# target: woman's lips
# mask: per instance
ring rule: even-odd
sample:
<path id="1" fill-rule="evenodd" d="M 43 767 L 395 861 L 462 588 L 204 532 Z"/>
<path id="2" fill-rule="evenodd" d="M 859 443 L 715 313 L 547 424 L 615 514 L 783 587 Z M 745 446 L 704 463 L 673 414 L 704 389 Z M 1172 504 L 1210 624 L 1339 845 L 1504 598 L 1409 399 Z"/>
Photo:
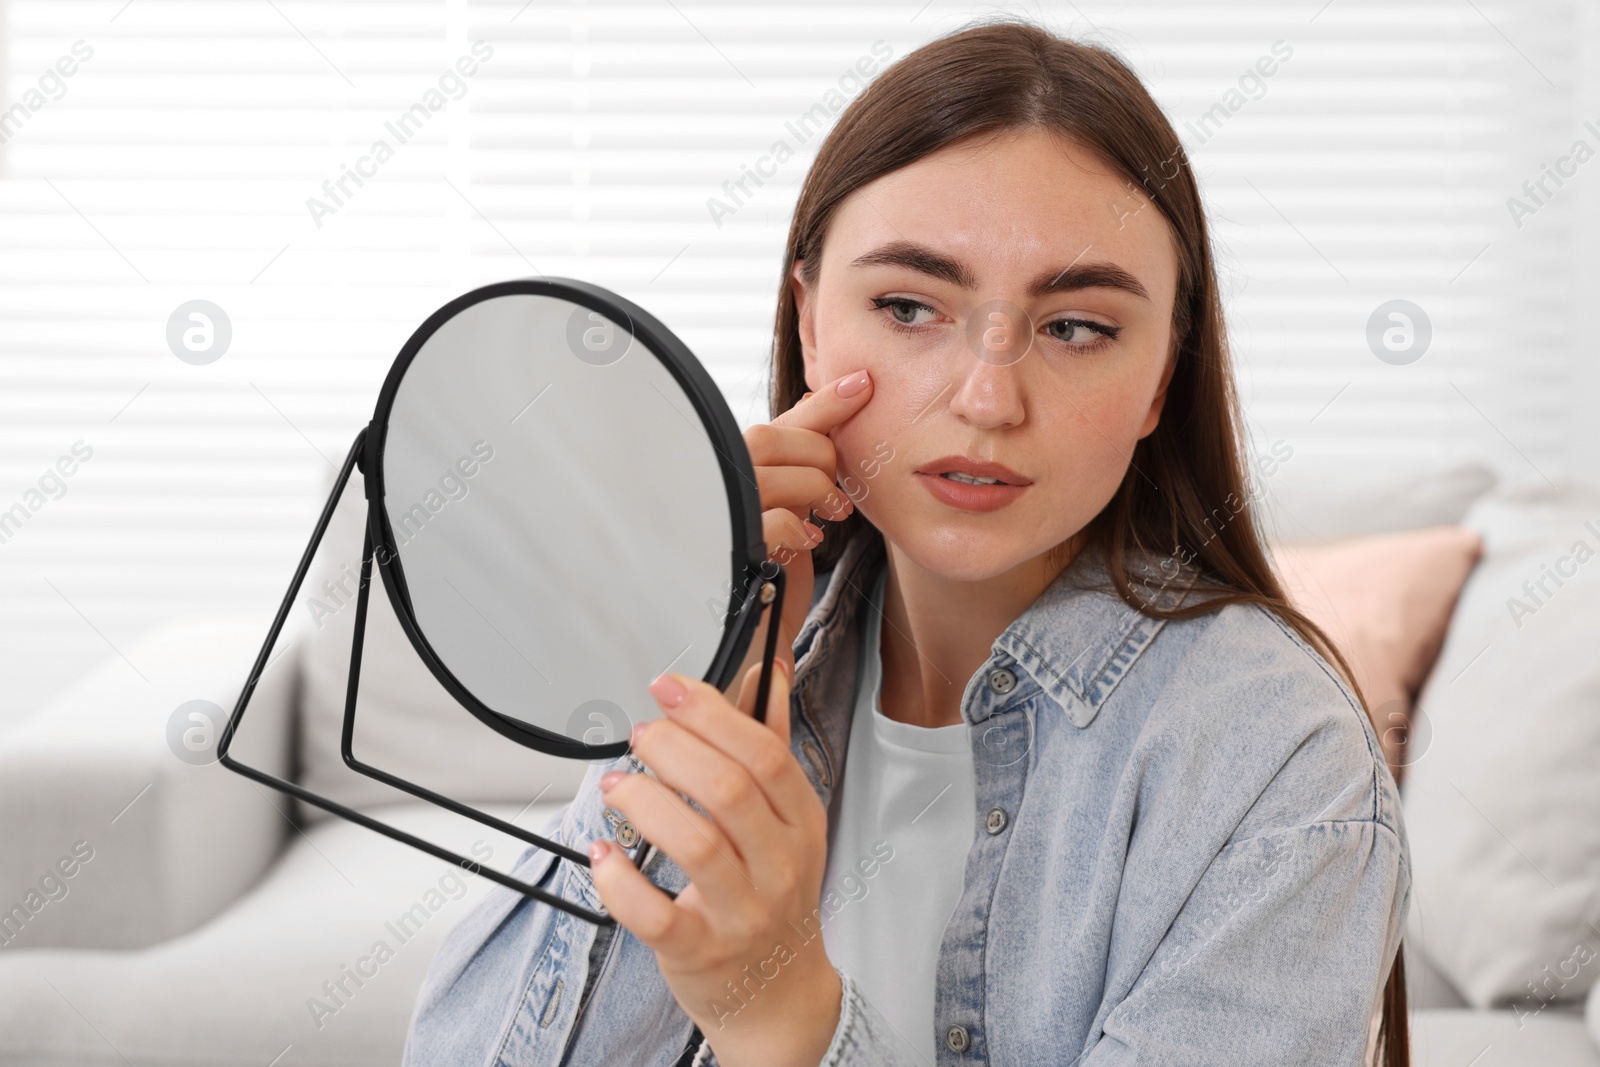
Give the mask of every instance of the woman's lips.
<path id="1" fill-rule="evenodd" d="M 1032 480 L 997 462 L 971 459 L 963 455 L 951 454 L 918 466 L 917 472 L 937 475 L 954 472 L 981 478 L 993 478 L 1010 485 L 1028 485 Z"/>
<path id="2" fill-rule="evenodd" d="M 919 471 L 914 475 L 934 498 L 949 506 L 968 511 L 979 512 L 988 512 L 1003 508 L 1017 499 L 1028 490 L 1029 485 L 1013 485 L 1000 483 L 987 485 L 968 484 L 948 478 Z"/>

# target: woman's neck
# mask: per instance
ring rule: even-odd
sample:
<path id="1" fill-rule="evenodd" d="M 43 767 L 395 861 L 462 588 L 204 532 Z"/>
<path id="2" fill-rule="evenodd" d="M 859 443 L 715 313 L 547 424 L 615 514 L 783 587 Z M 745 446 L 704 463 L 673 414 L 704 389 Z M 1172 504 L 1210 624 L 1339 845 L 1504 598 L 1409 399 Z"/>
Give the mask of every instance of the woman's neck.
<path id="1" fill-rule="evenodd" d="M 886 540 L 888 573 L 883 597 L 880 645 L 882 672 L 881 710 L 887 718 L 922 727 L 939 727 L 963 723 L 960 704 L 968 680 L 989 659 L 994 640 L 1033 603 L 1075 557 L 1079 546 L 1074 545 L 1062 565 L 1060 554 L 1044 554 L 983 582 L 954 581 L 920 567 Z"/>

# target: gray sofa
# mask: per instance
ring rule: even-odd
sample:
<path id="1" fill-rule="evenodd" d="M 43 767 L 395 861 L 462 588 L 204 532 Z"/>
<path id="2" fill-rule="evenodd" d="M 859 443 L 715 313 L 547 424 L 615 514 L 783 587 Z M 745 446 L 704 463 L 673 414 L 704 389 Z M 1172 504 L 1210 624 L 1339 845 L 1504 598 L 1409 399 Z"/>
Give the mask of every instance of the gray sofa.
<path id="1" fill-rule="evenodd" d="M 368 831 L 296 806 L 215 764 L 194 765 L 179 756 L 197 699 L 229 711 L 268 619 L 209 620 L 167 628 L 126 653 L 149 682 L 130 684 L 120 662 L 92 676 L 0 740 L 0 907 L 27 913 L 0 934 L 0 1062 L 14 1067 L 207 1064 L 246 1067 L 349 1067 L 397 1063 L 416 990 L 441 935 L 486 891 L 487 882 Z M 351 774 L 338 763 L 337 730 L 353 607 L 348 598 L 359 542 L 359 487 L 342 503 L 316 568 L 235 744 L 241 759 L 297 778 L 408 829 L 508 868 L 521 843 Z M 373 597 L 357 752 L 533 829 L 549 828 L 588 766 L 512 751 L 454 705 L 416 661 L 383 597 Z M 1475 1008 L 1446 974 L 1476 975 L 1448 921 L 1453 912 L 1419 858 L 1417 907 L 1408 934 L 1415 1062 L 1426 1067 L 1600 1067 L 1600 1053 L 1584 1024 L 1583 997 L 1599 964 L 1590 964 L 1541 1010 L 1479 998 Z M 1492 481 L 1470 471 L 1398 482 L 1374 503 L 1371 485 L 1341 484 L 1305 457 L 1272 478 L 1279 534 L 1333 536 L 1459 520 Z M 439 751 L 451 751 L 453 768 L 438 767 Z M 1580 800 L 1599 816 L 1593 791 Z"/>
<path id="2" fill-rule="evenodd" d="M 126 664 L 112 662 L 0 739 L 0 908 L 43 900 L 36 912 L 0 931 L 0 1063 L 12 1067 L 136 1065 L 374 1065 L 398 1063 L 415 993 L 440 938 L 488 890 L 488 880 L 308 806 L 187 752 L 183 732 L 207 728 L 193 710 L 220 720 L 231 710 L 270 619 L 212 619 L 169 627 L 122 651 L 148 681 L 129 684 Z M 234 755 L 504 871 L 525 848 L 521 841 L 407 796 L 344 768 L 338 753 L 361 536 L 361 487 L 348 490 L 233 746 Z M 558 815 L 589 767 L 509 746 L 457 706 L 416 659 L 381 589 L 371 598 L 355 748 L 359 755 L 536 832 Z M 444 749 L 456 758 L 446 769 L 432 755 Z"/>

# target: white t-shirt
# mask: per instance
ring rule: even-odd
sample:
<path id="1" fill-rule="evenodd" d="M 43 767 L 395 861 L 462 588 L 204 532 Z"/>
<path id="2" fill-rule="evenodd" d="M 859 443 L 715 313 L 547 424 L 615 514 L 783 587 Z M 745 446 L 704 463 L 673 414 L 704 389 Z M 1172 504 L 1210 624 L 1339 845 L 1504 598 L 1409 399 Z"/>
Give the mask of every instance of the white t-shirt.
<path id="1" fill-rule="evenodd" d="M 857 982 L 865 998 L 931 1063 L 936 1062 L 933 1012 L 937 962 L 942 935 L 961 895 L 965 863 L 975 830 L 975 780 L 967 723 L 927 729 L 889 719 L 880 711 L 882 599 L 888 572 L 882 570 L 865 611 L 864 662 L 848 745 L 839 819 L 831 843 L 823 889 L 821 929 L 829 959 Z"/>

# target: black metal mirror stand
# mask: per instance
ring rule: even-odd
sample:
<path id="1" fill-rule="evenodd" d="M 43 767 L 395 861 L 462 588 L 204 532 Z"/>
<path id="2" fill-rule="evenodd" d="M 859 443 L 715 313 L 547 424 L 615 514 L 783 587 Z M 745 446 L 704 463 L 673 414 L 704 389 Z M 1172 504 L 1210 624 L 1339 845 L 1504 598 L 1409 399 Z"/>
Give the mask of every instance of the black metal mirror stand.
<path id="1" fill-rule="evenodd" d="M 601 926 L 615 925 L 615 919 L 483 865 L 479 862 L 384 823 L 361 812 L 317 794 L 296 783 L 242 763 L 229 755 L 229 747 L 348 481 L 363 453 L 367 429 L 360 431 L 341 468 L 309 542 L 217 746 L 218 759 L 228 769 L 315 806 L 540 901 Z M 581 865 L 590 866 L 587 855 L 362 762 L 353 753 L 354 722 L 373 557 L 372 521 L 369 513 L 366 527 L 341 742 L 342 759 L 355 771 Z M 733 625 L 748 625 L 751 614 L 768 607 L 772 621 L 781 619 L 785 574 L 780 566 L 751 582 Z M 755 708 L 756 720 L 764 722 L 779 625 L 768 626 Z M 639 852 L 638 866 L 642 867 L 654 849 L 652 845 Z M 382 502 L 369 502 L 370 509 Z"/>

